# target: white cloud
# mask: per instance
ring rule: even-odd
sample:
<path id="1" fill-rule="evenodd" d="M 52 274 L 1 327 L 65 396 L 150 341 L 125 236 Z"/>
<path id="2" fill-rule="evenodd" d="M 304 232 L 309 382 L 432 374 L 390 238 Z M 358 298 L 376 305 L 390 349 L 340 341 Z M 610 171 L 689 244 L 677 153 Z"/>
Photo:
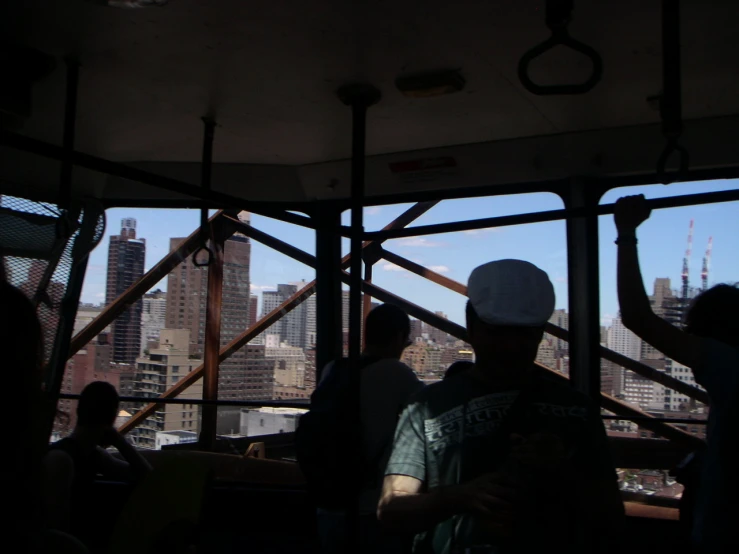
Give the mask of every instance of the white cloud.
<path id="1" fill-rule="evenodd" d="M 387 263 L 382 266 L 383 271 L 400 272 L 406 272 L 407 270 L 395 264 Z M 436 273 L 448 273 L 450 270 L 450 268 L 444 265 L 434 265 L 427 267 L 427 269 Z"/>
<path id="2" fill-rule="evenodd" d="M 252 283 L 250 285 L 250 289 L 252 292 L 270 290 L 276 290 L 276 287 L 273 285 L 259 285 Z"/>
<path id="3" fill-rule="evenodd" d="M 614 315 L 605 313 L 607 314 L 601 314 L 601 325 L 607 327 L 611 326 L 612 324 L 612 320 L 618 316 Z"/>
<path id="4" fill-rule="evenodd" d="M 365 214 L 369 216 L 375 216 L 381 213 L 382 209 L 382 207 L 378 206 L 371 206 L 366 208 L 365 209 Z"/>
<path id="5" fill-rule="evenodd" d="M 446 245 L 446 243 L 433 241 L 422 237 L 416 237 L 412 238 L 404 239 L 399 242 L 399 246 L 406 247 L 422 247 L 426 248 L 441 247 Z"/>
<path id="6" fill-rule="evenodd" d="M 494 228 L 472 229 L 462 231 L 463 234 L 470 235 L 478 235 L 494 233 L 500 233 L 504 231 L 504 229 L 499 227 Z"/>

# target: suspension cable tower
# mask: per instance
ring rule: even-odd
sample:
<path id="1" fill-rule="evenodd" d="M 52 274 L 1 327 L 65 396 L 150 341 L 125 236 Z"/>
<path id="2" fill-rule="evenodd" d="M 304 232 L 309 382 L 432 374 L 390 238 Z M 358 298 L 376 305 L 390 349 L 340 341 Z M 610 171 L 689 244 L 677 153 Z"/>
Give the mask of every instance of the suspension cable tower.
<path id="1" fill-rule="evenodd" d="M 710 267 L 711 256 L 712 250 L 712 237 L 709 237 L 707 249 L 703 261 L 702 270 L 701 274 L 702 284 L 702 290 L 707 290 L 708 286 L 708 278 Z"/>
<path id="2" fill-rule="evenodd" d="M 682 298 L 685 303 L 687 303 L 689 296 L 689 263 L 692 252 L 694 221 L 692 218 L 690 221 L 687 246 L 685 256 L 683 260 L 682 281 Z"/>

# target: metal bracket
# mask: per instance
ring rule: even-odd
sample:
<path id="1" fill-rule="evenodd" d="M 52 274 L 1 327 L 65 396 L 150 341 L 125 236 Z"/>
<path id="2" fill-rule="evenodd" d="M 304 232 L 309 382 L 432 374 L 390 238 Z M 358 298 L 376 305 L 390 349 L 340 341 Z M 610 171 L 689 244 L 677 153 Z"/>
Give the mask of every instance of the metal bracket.
<path id="1" fill-rule="evenodd" d="M 546 7 L 546 25 L 553 32 L 550 38 L 524 53 L 518 64 L 518 76 L 523 86 L 530 92 L 537 95 L 560 95 L 581 94 L 589 92 L 602 79 L 603 67 L 602 58 L 595 49 L 573 38 L 569 34 L 567 27 L 571 19 L 573 0 L 547 0 Z M 541 85 L 534 82 L 529 75 L 529 65 L 533 60 L 559 45 L 567 47 L 588 57 L 593 65 L 590 77 L 583 83 L 558 85 Z"/>

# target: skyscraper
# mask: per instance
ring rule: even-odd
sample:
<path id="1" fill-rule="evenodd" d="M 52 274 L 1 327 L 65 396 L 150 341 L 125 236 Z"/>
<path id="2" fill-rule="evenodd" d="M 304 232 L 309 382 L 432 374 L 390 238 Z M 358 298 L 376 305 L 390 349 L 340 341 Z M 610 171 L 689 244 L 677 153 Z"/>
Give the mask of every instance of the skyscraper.
<path id="1" fill-rule="evenodd" d="M 563 329 L 568 330 L 569 326 L 569 317 L 567 311 L 564 309 L 555 309 L 549 320 L 550 323 Z M 568 351 L 568 342 L 547 334 L 545 337 L 551 339 L 556 354 Z"/>
<path id="2" fill-rule="evenodd" d="M 634 360 L 640 360 L 641 354 L 642 343 L 641 339 L 624 326 L 619 316 L 612 320 L 612 324 L 608 332 L 608 348 Z"/>
<path id="3" fill-rule="evenodd" d="M 250 295 L 249 307 L 248 318 L 247 322 L 248 326 L 254 325 L 258 320 L 258 295 Z"/>
<path id="4" fill-rule="evenodd" d="M 148 347 L 148 343 L 158 343 L 160 331 L 165 328 L 166 322 L 166 293 L 158 290 L 154 292 L 146 294 L 143 299 L 142 320 L 141 350 L 140 355 L 143 355 L 145 351 Z"/>
<path id="5" fill-rule="evenodd" d="M 202 357 L 204 350 L 208 271 L 206 267 L 196 267 L 190 258 L 169 274 L 168 281 L 166 324 L 168 329 L 190 329 L 190 354 Z M 250 310 L 250 243 L 247 237 L 237 233 L 225 242 L 224 253 L 221 319 L 221 346 L 226 345 L 247 329 Z M 246 348 L 242 348 L 220 364 L 219 377 L 219 400 L 240 400 L 254 398 L 255 390 L 247 388 L 247 371 Z M 170 242 L 170 250 L 175 250 L 184 238 L 172 238 Z"/>
<path id="6" fill-rule="evenodd" d="M 110 304 L 143 275 L 144 271 L 146 246 L 145 239 L 136 239 L 136 220 L 132 218 L 123 218 L 120 235 L 114 235 L 110 237 L 108 256 L 106 292 L 106 304 Z M 140 351 L 141 337 L 141 321 L 143 302 L 138 300 L 127 308 L 114 322 L 112 327 L 113 363 L 134 364 Z"/>
<path id="7" fill-rule="evenodd" d="M 203 362 L 199 359 L 190 358 L 188 347 L 190 343 L 189 329 L 162 329 L 160 333 L 160 344 L 151 350 L 151 355 L 138 358 L 133 377 L 132 394 L 143 399 L 159 396 Z M 154 449 L 157 432 L 180 430 L 199 432 L 201 406 L 194 404 L 168 404 L 158 408 L 154 415 L 149 417 L 130 434 L 134 444 L 140 448 Z M 177 397 L 183 399 L 202 399 L 202 379 L 200 379 Z M 138 404 L 132 411 L 137 412 L 144 404 Z"/>
<path id="8" fill-rule="evenodd" d="M 284 342 L 293 347 L 305 348 L 308 335 L 308 305 L 304 301 L 266 330 L 265 335 L 279 335 L 279 342 Z M 262 295 L 262 302 L 263 306 L 262 315 L 266 315 L 278 307 L 285 301 L 306 285 L 305 281 L 287 284 L 279 284 L 276 291 L 264 291 Z"/>

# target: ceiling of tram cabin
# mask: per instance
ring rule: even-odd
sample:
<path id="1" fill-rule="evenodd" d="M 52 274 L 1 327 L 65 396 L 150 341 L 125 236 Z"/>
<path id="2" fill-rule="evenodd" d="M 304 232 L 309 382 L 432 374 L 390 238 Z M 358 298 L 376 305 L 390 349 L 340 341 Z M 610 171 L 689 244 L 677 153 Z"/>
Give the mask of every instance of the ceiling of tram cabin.
<path id="1" fill-rule="evenodd" d="M 333 170 L 314 170 L 350 156 L 351 117 L 334 93 L 341 84 L 358 81 L 370 82 L 382 90 L 382 101 L 368 112 L 367 152 L 370 156 L 497 141 L 502 162 L 510 163 L 511 140 L 546 137 L 530 143 L 532 152 L 547 148 L 573 149 L 577 141 L 590 143 L 588 132 L 616 131 L 603 142 L 613 150 L 647 148 L 643 163 L 618 162 L 602 171 L 613 174 L 647 170 L 646 160 L 659 156 L 659 111 L 648 98 L 661 92 L 661 1 L 575 1 L 571 35 L 596 49 L 603 58 L 603 80 L 588 94 L 569 96 L 535 96 L 526 91 L 517 78 L 517 63 L 523 52 L 550 36 L 544 22 L 544 0 L 459 1 L 425 0 L 269 0 L 170 0 L 166 7 L 128 10 L 100 6 L 89 0 L 25 0 L 0 6 L 0 24 L 4 38 L 58 56 L 75 55 L 81 63 L 76 141 L 78 151 L 125 163 L 154 162 L 143 167 L 198 184 L 202 134 L 200 117 L 211 111 L 217 120 L 214 161 L 222 166 L 214 171 L 214 189 L 258 200 L 305 200 L 346 194 L 346 164 L 336 166 L 341 186 L 328 190 L 324 182 Z M 701 135 L 715 138 L 707 153 L 728 145 L 726 156 L 693 161 L 702 166 L 739 163 L 739 126 L 729 117 L 718 138 L 709 118 L 739 115 L 739 2 L 694 0 L 682 3 L 683 114 L 688 142 L 696 120 L 704 120 Z M 34 87 L 33 114 L 19 133 L 59 145 L 63 131 L 65 76 L 62 62 L 55 71 Z M 398 76 L 443 69 L 459 69 L 467 85 L 457 94 L 423 99 L 405 98 L 393 85 Z M 546 82 L 577 81 L 588 74 L 589 62 L 561 48 L 533 66 L 532 76 Z M 24 176 L 31 186 L 58 176 L 58 163 L 2 150 L 0 175 L 9 181 Z M 171 198 L 171 193 L 129 185 L 80 170 L 76 173 L 78 190 L 100 196 Z M 527 146 L 514 168 L 488 171 L 516 181 L 540 170 Z M 407 184 L 378 184 L 368 179 L 368 194 L 381 194 Z M 589 172 L 581 159 L 557 172 Z M 279 187 L 243 185 L 272 176 Z M 286 168 L 252 167 L 243 164 L 293 166 Z M 532 178 L 558 175 L 545 169 Z M 635 144 L 634 137 L 644 137 L 649 146 Z M 483 181 L 485 171 L 471 171 Z"/>

